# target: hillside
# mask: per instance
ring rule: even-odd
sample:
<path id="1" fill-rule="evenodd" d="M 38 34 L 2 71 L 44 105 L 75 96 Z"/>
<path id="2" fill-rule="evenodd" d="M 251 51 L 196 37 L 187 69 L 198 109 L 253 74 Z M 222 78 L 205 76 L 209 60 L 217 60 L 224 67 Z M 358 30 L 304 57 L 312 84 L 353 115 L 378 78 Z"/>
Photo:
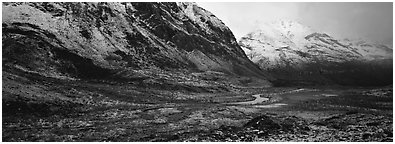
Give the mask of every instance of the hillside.
<path id="1" fill-rule="evenodd" d="M 113 114 L 128 113 L 125 121 L 135 123 L 128 118 L 135 118 L 132 113 L 137 111 L 142 118 L 138 120 L 149 123 L 120 124 L 120 126 L 133 126 L 132 135 L 126 141 L 140 141 L 158 131 L 157 125 L 167 121 L 157 117 L 147 117 L 146 111 L 181 106 L 192 106 L 192 110 L 187 107 L 182 115 L 187 116 L 205 104 L 250 99 L 245 88 L 252 86 L 261 88 L 271 86 L 270 77 L 249 60 L 240 47 L 228 27 L 212 14 L 193 3 L 53 3 L 27 3 L 2 3 L 2 85 L 2 93 L 3 141 L 76 141 L 111 141 L 112 132 L 120 130 L 118 126 L 114 127 L 109 125 L 112 120 L 124 120 L 119 117 L 106 117 Z M 44 121 L 58 121 L 59 125 L 48 126 Z M 178 132 L 186 129 L 184 124 L 171 132 Z M 93 121 L 96 130 L 88 130 L 92 125 Z M 77 135 L 78 138 L 71 138 L 70 135 Z"/>
<path id="2" fill-rule="evenodd" d="M 105 78 L 116 79 L 132 79 L 150 77 L 148 73 L 154 73 L 158 70 L 170 71 L 175 70 L 191 72 L 217 71 L 232 76 L 239 76 L 256 77 L 264 81 L 266 75 L 247 58 L 237 43 L 231 31 L 217 17 L 193 3 L 3 3 L 3 65 L 5 70 L 13 68 L 28 72 L 36 73 L 42 76 L 65 79 L 101 79 Z"/>
<path id="3" fill-rule="evenodd" d="M 327 34 L 317 32 L 297 22 L 289 21 L 280 21 L 269 24 L 264 24 L 257 30 L 252 32 L 241 38 L 239 42 L 243 49 L 251 60 L 265 70 L 272 74 L 281 84 L 294 85 L 336 84 L 347 85 L 385 85 L 392 84 L 392 49 L 384 45 L 368 42 L 361 40 L 339 40 Z"/>

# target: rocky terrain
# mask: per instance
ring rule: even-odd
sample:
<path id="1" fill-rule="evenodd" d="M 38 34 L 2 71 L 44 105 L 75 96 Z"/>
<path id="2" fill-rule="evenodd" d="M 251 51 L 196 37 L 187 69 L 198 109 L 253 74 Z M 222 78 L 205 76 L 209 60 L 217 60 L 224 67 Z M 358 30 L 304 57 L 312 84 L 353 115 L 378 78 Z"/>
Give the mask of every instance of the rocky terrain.
<path id="1" fill-rule="evenodd" d="M 288 88 L 284 87 L 274 88 L 256 88 L 234 87 L 231 91 L 211 92 L 215 87 L 189 87 L 189 90 L 171 89 L 163 90 L 163 88 L 154 86 L 136 85 L 125 83 L 97 83 L 54 79 L 42 77 L 37 75 L 25 75 L 19 76 L 6 73 L 3 77 L 3 82 L 8 84 L 3 87 L 2 132 L 2 141 L 354 141 L 392 141 L 393 123 L 392 119 L 393 101 L 392 87 L 382 88 L 356 88 L 344 87 Z M 233 104 L 239 101 L 251 101 L 255 99 L 249 96 L 258 94 L 270 100 L 261 103 L 243 104 Z"/>
<path id="2" fill-rule="evenodd" d="M 376 43 L 359 40 L 352 40 L 348 39 L 342 40 L 337 39 L 327 34 L 316 32 L 310 28 L 297 22 L 283 20 L 268 24 L 264 24 L 256 30 L 241 38 L 239 43 L 243 48 L 249 58 L 255 63 L 278 79 L 277 85 L 289 84 L 294 85 L 334 84 L 349 85 L 387 85 L 393 83 L 390 79 L 392 76 L 392 48 Z M 374 77 L 374 79 L 369 78 Z"/>
<path id="3" fill-rule="evenodd" d="M 382 87 L 347 87 L 338 85 L 302 87 L 298 86 L 284 87 L 270 87 L 277 84 L 280 78 L 270 72 L 264 71 L 250 60 L 236 41 L 231 31 L 214 15 L 193 3 L 27 3 L 2 3 L 2 63 L 2 142 L 58 142 L 62 141 L 73 142 L 112 141 L 132 142 L 149 141 L 384 141 L 392 141 L 392 103 L 393 99 L 392 86 Z M 363 45 L 367 46 L 361 42 L 354 45 Z"/>
<path id="4" fill-rule="evenodd" d="M 191 72 L 218 71 L 229 75 L 255 77 L 262 80 L 262 84 L 271 85 L 265 81 L 265 74 L 249 60 L 240 48 L 230 30 L 217 17 L 193 3 L 3 3 L 2 37 L 3 41 L 3 66 L 18 69 L 23 71 L 36 73 L 44 76 L 65 79 L 79 79 L 83 78 L 94 79 L 145 79 L 149 77 L 144 73 L 154 73 L 158 70 L 182 70 Z"/>
<path id="5" fill-rule="evenodd" d="M 263 115 L 254 118 L 241 126 L 224 126 L 206 133 L 202 133 L 195 137 L 183 139 L 185 141 L 230 141 L 234 142 L 241 141 L 248 141 L 297 142 L 337 142 L 341 141 L 346 142 L 364 142 L 368 141 L 389 142 L 393 142 L 392 106 L 389 106 L 392 101 L 392 88 L 386 88 L 384 89 L 375 89 L 359 92 L 352 90 L 343 91 L 345 95 L 329 94 L 320 94 L 330 97 L 324 98 L 311 98 L 305 99 L 309 96 L 297 99 L 300 101 L 292 105 L 282 108 L 268 110 Z M 354 102 L 357 97 L 359 102 Z M 290 94 L 294 95 L 295 91 Z M 338 89 L 337 92 L 342 91 Z M 284 98 L 287 96 L 280 96 Z M 305 95 L 308 94 L 301 92 Z"/>

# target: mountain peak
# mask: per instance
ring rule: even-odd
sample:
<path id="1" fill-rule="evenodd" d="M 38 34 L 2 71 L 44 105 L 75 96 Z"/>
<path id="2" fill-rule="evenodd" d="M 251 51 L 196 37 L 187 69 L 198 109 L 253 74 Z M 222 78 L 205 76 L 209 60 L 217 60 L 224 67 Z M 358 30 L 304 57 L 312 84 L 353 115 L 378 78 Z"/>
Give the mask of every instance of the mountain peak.
<path id="1" fill-rule="evenodd" d="M 278 20 L 271 22 L 272 25 L 277 26 L 282 26 L 280 27 L 284 28 L 299 27 L 308 29 L 308 27 L 297 21 L 290 20 L 286 20 L 280 19 L 282 20 Z"/>
<path id="2" fill-rule="evenodd" d="M 229 28 L 219 19 L 213 14 L 210 12 L 197 5 L 197 3 L 193 2 L 177 2 L 177 4 L 182 10 L 188 18 L 192 20 L 196 23 L 202 27 L 203 27 L 206 29 L 210 29 L 211 26 L 213 26 L 222 30 L 223 31 L 229 31 Z"/>
<path id="3" fill-rule="evenodd" d="M 310 27 L 306 26 L 303 24 L 297 21 L 289 20 L 277 20 L 270 23 L 269 22 L 269 26 L 273 27 L 274 28 L 283 32 L 289 32 L 287 31 L 294 32 L 306 32 L 311 33 L 313 31 Z"/>
<path id="4" fill-rule="evenodd" d="M 313 30 L 309 27 L 304 25 L 297 21 L 289 20 L 277 20 L 275 21 L 274 21 L 267 23 L 260 24 L 257 31 L 271 32 L 278 33 L 282 36 L 292 41 L 297 41 L 298 43 L 302 43 L 305 41 L 304 37 L 309 34 L 313 33 Z"/>
<path id="5" fill-rule="evenodd" d="M 262 41 L 267 41 L 270 43 L 278 43 L 278 41 L 280 45 L 286 44 L 290 46 L 292 45 L 300 47 L 303 47 L 303 44 L 306 43 L 305 35 L 306 36 L 310 34 L 314 32 L 313 31 L 310 27 L 304 25 L 299 22 L 290 20 L 277 20 L 271 22 L 263 23 L 258 26 L 257 30 L 251 33 L 250 35 L 254 35 L 256 40 L 257 39 L 258 39 Z"/>

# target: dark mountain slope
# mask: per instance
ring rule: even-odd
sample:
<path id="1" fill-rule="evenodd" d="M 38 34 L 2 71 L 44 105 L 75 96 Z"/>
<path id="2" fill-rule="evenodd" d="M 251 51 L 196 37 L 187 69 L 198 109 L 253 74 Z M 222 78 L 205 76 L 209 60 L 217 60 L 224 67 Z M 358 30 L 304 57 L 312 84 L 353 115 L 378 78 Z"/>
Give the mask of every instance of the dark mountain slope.
<path id="1" fill-rule="evenodd" d="M 22 70 L 37 73 L 41 75 L 58 78 L 118 78 L 122 79 L 140 77 L 138 70 L 150 71 L 159 69 L 164 70 L 184 70 L 192 72 L 207 71 L 217 71 L 236 76 L 257 77 L 261 79 L 265 79 L 265 74 L 249 60 L 238 45 L 231 31 L 217 18 L 212 14 L 193 3 L 3 3 L 3 66 L 16 68 Z"/>
<path id="2" fill-rule="evenodd" d="M 153 134 L 157 134 L 168 121 L 177 122 L 201 107 L 227 102 L 249 99 L 249 86 L 266 87 L 271 85 L 262 71 L 248 59 L 237 43 L 232 33 L 222 22 L 209 12 L 192 3 L 3 3 L 2 8 L 2 63 L 2 93 L 3 141 L 115 141 L 141 141 Z M 161 119 L 156 116 L 149 116 L 150 111 L 164 108 L 165 111 L 180 106 L 187 108 L 179 115 L 175 115 L 174 119 Z M 112 133 L 120 127 L 107 124 L 129 127 L 126 139 L 115 137 Z M 172 133 L 186 129 L 195 131 L 196 127 L 191 129 L 189 123 L 180 122 L 180 128 L 165 131 Z M 125 119 L 118 117 L 106 117 L 121 111 L 128 113 Z M 66 121 L 56 126 L 43 121 L 59 121 Z M 79 135 L 77 139 L 69 135 Z M 95 124 L 84 123 L 89 121 Z"/>

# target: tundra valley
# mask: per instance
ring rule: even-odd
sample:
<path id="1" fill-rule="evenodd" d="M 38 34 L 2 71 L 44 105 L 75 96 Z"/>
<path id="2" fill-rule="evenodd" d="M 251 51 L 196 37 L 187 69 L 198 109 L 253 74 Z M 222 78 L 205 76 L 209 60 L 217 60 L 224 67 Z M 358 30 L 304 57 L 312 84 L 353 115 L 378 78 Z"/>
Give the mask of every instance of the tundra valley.
<path id="1" fill-rule="evenodd" d="M 35 142 L 39 141 L 54 142 L 65 141 L 69 142 L 116 141 L 127 142 L 208 141 L 212 142 L 243 141 L 286 141 L 335 142 L 339 141 L 362 142 L 368 141 L 385 142 L 393 142 L 393 86 L 392 47 L 360 40 L 358 41 L 337 39 L 327 34 L 313 31 L 297 22 L 289 21 L 280 21 L 262 26 L 260 30 L 251 32 L 237 41 L 232 32 L 222 21 L 213 14 L 194 3 L 173 3 L 139 2 L 132 3 L 80 2 L 54 3 L 22 2 L 12 3 L 2 2 L 2 142 Z"/>

